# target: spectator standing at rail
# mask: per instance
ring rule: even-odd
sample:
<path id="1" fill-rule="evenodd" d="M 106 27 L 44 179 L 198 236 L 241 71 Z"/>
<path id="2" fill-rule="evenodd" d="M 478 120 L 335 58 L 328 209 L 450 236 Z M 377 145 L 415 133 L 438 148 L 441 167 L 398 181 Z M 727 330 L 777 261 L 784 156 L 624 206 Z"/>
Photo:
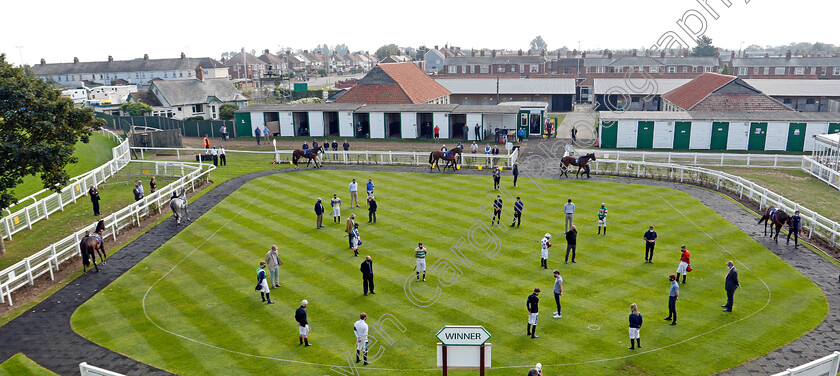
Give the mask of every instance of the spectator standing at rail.
<path id="1" fill-rule="evenodd" d="M 345 139 L 342 145 L 343 149 L 345 152 L 349 151 L 350 147 L 350 146 L 349 142 Z"/>
<path id="2" fill-rule="evenodd" d="M 254 129 L 254 135 L 258 146 L 260 145 L 261 137 L 261 133 L 259 128 L 258 127 Z"/>
<path id="3" fill-rule="evenodd" d="M 471 144 L 470 149 L 471 153 L 477 153 L 478 149 L 478 147 L 475 141 Z"/>
<path id="4" fill-rule="evenodd" d="M 93 206 L 93 211 L 95 216 L 99 216 L 100 214 L 100 210 L 99 205 L 100 197 L 97 189 L 95 185 L 91 185 L 89 190 L 88 192 L 88 196 L 89 196 Z M 154 181 L 154 177 L 153 176 L 152 181 Z"/>
<path id="5" fill-rule="evenodd" d="M 144 189 L 142 185 L 142 182 L 138 180 L 135 185 L 133 191 L 135 199 L 135 201 L 138 201 L 144 198 Z"/>

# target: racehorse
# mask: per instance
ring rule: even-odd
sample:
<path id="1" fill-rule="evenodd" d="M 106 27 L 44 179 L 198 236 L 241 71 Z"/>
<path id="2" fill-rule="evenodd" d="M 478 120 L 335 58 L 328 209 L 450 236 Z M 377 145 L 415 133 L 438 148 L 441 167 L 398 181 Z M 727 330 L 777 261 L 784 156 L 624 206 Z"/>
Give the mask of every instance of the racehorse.
<path id="1" fill-rule="evenodd" d="M 170 207 L 176 220 L 176 226 L 180 226 L 181 218 L 185 217 L 187 221 L 191 221 L 188 215 L 187 205 L 187 201 L 185 195 L 185 189 L 181 187 L 180 195 L 177 191 L 173 191 L 173 195 L 170 200 Z"/>
<path id="2" fill-rule="evenodd" d="M 447 162 L 444 167 L 443 171 L 444 173 L 449 166 L 454 171 L 456 168 L 457 158 L 461 155 L 462 151 L 459 147 L 454 147 L 448 151 L 446 155 L 441 151 L 435 151 L 431 152 L 429 158 L 430 170 L 436 165 L 440 172 L 440 167 L 438 163 L 439 160 L 443 160 Z"/>
<path id="3" fill-rule="evenodd" d="M 769 206 L 757 223 L 761 224 L 764 221 L 764 235 L 767 236 L 767 225 L 770 224 L 770 237 L 773 237 L 774 241 L 778 243 L 778 236 L 781 227 L 790 220 L 789 215 L 782 210 L 778 209 L 774 206 Z M 775 237 L 773 230 L 774 225 L 775 227 Z"/>
<path id="4" fill-rule="evenodd" d="M 596 158 L 594 153 L 590 153 L 580 157 L 568 156 L 562 157 L 561 161 L 563 165 L 561 171 L 560 175 L 568 177 L 568 169 L 569 165 L 578 166 L 579 168 L 577 172 L 576 177 L 577 179 L 581 174 L 582 169 L 588 178 L 591 178 L 590 173 L 590 169 L 589 164 L 590 160 L 595 162 Z"/>
<path id="5" fill-rule="evenodd" d="M 295 169 L 298 169 L 298 161 L 302 158 L 307 158 L 307 168 L 310 162 L 314 162 L 316 168 L 320 168 L 319 159 L 318 155 L 323 153 L 322 146 L 318 146 L 311 149 L 304 150 L 300 149 L 294 150 L 292 158 L 293 158 L 292 162 L 295 166 Z"/>
<path id="6" fill-rule="evenodd" d="M 97 272 L 100 272 L 95 261 L 97 252 L 100 257 L 100 263 L 103 265 L 107 256 L 104 245 L 104 240 L 101 232 L 104 230 L 104 221 L 99 221 L 96 230 L 93 234 L 88 234 L 81 240 L 80 245 L 83 267 L 83 273 L 86 273 L 86 269 L 90 264 L 92 262 Z"/>

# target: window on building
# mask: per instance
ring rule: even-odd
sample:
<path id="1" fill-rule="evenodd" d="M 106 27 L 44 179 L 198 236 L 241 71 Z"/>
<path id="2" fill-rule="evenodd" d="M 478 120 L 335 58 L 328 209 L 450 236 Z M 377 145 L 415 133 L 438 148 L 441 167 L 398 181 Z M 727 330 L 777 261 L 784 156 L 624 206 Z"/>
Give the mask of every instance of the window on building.
<path id="1" fill-rule="evenodd" d="M 480 73 L 487 74 L 485 73 L 489 73 L 489 66 L 485 65 L 481 65 L 480 68 Z"/>
<path id="2" fill-rule="evenodd" d="M 827 73 L 827 67 L 823 67 L 822 66 L 821 75 L 826 75 Z"/>
<path id="3" fill-rule="evenodd" d="M 75 81 L 75 75 L 71 75 L 71 81 Z"/>
<path id="4" fill-rule="evenodd" d="M 505 73 L 505 67 L 503 66 L 498 66 L 497 68 L 497 72 L 503 73 L 504 71 Z"/>
<path id="5" fill-rule="evenodd" d="M 452 74 L 457 73 L 457 67 L 455 66 L 448 66 L 448 73 Z"/>
<path id="6" fill-rule="evenodd" d="M 203 105 L 201 104 L 194 104 L 196 105 L 192 105 L 192 112 L 195 113 L 203 113 Z"/>
<path id="7" fill-rule="evenodd" d="M 650 66 L 649 71 L 651 73 L 658 73 L 659 71 L 659 67 L 657 66 Z"/>
<path id="8" fill-rule="evenodd" d="M 640 98 L 636 96 L 632 96 L 634 97 L 631 97 L 631 103 L 638 103 L 640 102 Z"/>
<path id="9" fill-rule="evenodd" d="M 181 112 L 182 111 L 182 107 L 178 107 L 177 110 L 177 111 Z"/>
<path id="10" fill-rule="evenodd" d="M 834 75 L 840 75 L 840 67 L 834 67 L 833 74 Z"/>
<path id="11" fill-rule="evenodd" d="M 739 67 L 738 70 L 738 75 L 744 76 L 742 75 L 747 75 L 748 69 L 747 67 Z"/>
<path id="12" fill-rule="evenodd" d="M 164 72 L 164 78 L 168 78 L 168 72 Z"/>
<path id="13" fill-rule="evenodd" d="M 704 69 L 705 72 L 712 72 L 712 67 L 710 66 L 705 66 Z"/>
<path id="14" fill-rule="evenodd" d="M 65 81 L 69 81 L 69 75 L 65 75 Z"/>
<path id="15" fill-rule="evenodd" d="M 183 77 L 183 72 L 179 72 L 179 77 Z"/>
<path id="16" fill-rule="evenodd" d="M 472 65 L 470 67 L 470 73 L 475 73 L 475 67 L 476 66 Z"/>
<path id="17" fill-rule="evenodd" d="M 192 77 L 192 72 L 190 71 L 188 71 L 188 77 Z"/>
<path id="18" fill-rule="evenodd" d="M 788 105 L 792 104 L 792 99 L 790 98 L 783 98 L 783 104 Z"/>
<path id="19" fill-rule="evenodd" d="M 60 82 L 62 81 L 61 76 L 57 76 L 57 81 Z"/>
<path id="20" fill-rule="evenodd" d="M 586 67 L 585 70 L 586 73 L 591 73 L 591 67 Z"/>
<path id="21" fill-rule="evenodd" d="M 784 75 L 785 73 L 785 67 L 775 67 L 774 70 L 774 74 L 777 75 Z"/>
<path id="22" fill-rule="evenodd" d="M 801 75 L 805 74 L 805 67 L 795 67 L 794 70 L 794 75 Z"/>
<path id="23" fill-rule="evenodd" d="M 605 73 L 605 67 L 597 67 L 596 72 L 599 73 Z"/>
<path id="24" fill-rule="evenodd" d="M 806 100 L 806 104 L 811 105 L 815 104 L 815 99 L 813 98 L 807 98 Z"/>
<path id="25" fill-rule="evenodd" d="M 670 67 L 667 67 L 667 72 L 670 73 L 676 73 L 676 67 L 672 66 L 668 66 Z"/>
<path id="26" fill-rule="evenodd" d="M 684 66 L 682 70 L 682 73 L 688 73 L 688 66 Z"/>

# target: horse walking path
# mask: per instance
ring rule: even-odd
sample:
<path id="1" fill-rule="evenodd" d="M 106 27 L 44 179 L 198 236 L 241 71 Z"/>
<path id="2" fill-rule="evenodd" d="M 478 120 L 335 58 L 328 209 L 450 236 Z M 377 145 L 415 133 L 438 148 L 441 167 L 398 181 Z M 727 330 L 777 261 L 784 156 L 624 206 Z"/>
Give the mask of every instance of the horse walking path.
<path id="1" fill-rule="evenodd" d="M 185 228 L 173 226 L 170 219 L 152 228 L 109 258 L 100 273 L 90 273 L 78 278 L 20 316 L 0 328 L 0 363 L 20 352 L 41 365 L 61 375 L 78 375 L 78 364 L 84 362 L 124 374 L 151 375 L 168 375 L 169 373 L 132 359 L 96 344 L 75 333 L 70 326 L 70 318 L 78 307 Z M 793 342 L 762 357 L 723 373 L 727 375 L 766 375 L 805 363 L 830 353 L 840 341 L 840 335 L 834 330 L 840 327 L 840 296 L 835 278 L 840 269 L 813 252 L 804 249 L 796 250 L 782 243 L 776 244 L 764 238 L 755 216 L 730 200 L 722 199 L 717 193 L 693 186 L 667 182 L 595 176 L 593 180 L 655 185 L 668 187 L 686 192 L 714 210 L 815 282 L 828 298 L 830 306 L 827 318 L 814 330 Z M 559 170 L 545 167 L 562 154 L 564 141 L 557 139 L 527 141 L 524 146 L 520 167 L 524 182 L 529 176 L 555 178 Z M 197 219 L 245 183 L 256 178 L 295 170 L 285 169 L 255 173 L 231 179 L 214 188 L 190 204 L 192 219 Z M 330 166 L 330 169 L 389 172 L 426 172 L 416 168 L 363 166 Z M 461 170 L 458 174 L 489 175 L 489 171 L 482 172 Z M 721 300 L 726 299 L 721 285 Z"/>

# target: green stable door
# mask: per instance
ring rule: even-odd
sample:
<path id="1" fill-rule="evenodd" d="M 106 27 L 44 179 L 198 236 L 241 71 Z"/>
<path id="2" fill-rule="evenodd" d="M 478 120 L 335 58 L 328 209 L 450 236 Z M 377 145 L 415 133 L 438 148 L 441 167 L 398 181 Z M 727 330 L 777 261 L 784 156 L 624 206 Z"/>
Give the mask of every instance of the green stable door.
<path id="1" fill-rule="evenodd" d="M 748 146 L 748 150 L 759 151 L 765 150 L 766 138 L 767 127 L 767 123 L 751 123 L 750 128 Z"/>
<path id="2" fill-rule="evenodd" d="M 242 136 L 253 136 L 253 133 L 251 119 L 251 112 L 245 112 L 243 113 L 235 113 L 235 119 L 234 117 L 236 135 L 241 137 Z M 233 134 L 233 132 L 229 131 L 228 134 Z"/>
<path id="3" fill-rule="evenodd" d="M 840 133 L 840 123 L 830 123 L 829 126 L 828 130 L 828 134 Z"/>
<path id="4" fill-rule="evenodd" d="M 653 144 L 654 122 L 650 121 L 639 121 L 638 124 L 637 142 L 636 149 L 653 149 Z"/>
<path id="5" fill-rule="evenodd" d="M 790 123 L 788 137 L 787 142 L 786 151 L 803 151 L 804 149 L 806 127 L 806 123 Z"/>
<path id="6" fill-rule="evenodd" d="M 612 122 L 602 122 L 602 123 L 599 129 L 600 137 L 601 142 L 600 147 L 605 148 L 616 148 L 617 144 L 617 132 L 618 124 L 617 120 Z"/>
<path id="7" fill-rule="evenodd" d="M 674 136 L 673 149 L 682 150 L 688 150 L 690 147 L 690 140 L 691 122 L 675 122 Z"/>
<path id="8" fill-rule="evenodd" d="M 710 150 L 726 150 L 728 141 L 729 122 L 713 122 L 712 127 L 710 146 Z"/>

